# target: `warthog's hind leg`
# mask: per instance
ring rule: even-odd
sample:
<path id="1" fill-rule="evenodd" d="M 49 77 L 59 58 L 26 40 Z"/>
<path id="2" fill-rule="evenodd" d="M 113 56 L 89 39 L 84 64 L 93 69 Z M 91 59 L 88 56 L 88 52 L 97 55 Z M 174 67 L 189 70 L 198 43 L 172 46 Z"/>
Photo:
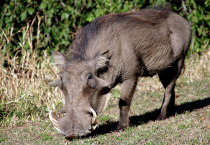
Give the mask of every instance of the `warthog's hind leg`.
<path id="1" fill-rule="evenodd" d="M 175 93 L 174 89 L 175 87 L 175 83 L 181 73 L 181 70 L 183 66 L 184 60 L 182 59 L 178 61 L 177 61 L 175 66 L 170 68 L 169 68 L 160 74 L 158 74 L 161 82 L 163 85 L 165 89 L 164 97 L 161 108 L 160 113 L 158 119 L 159 120 L 161 120 L 167 118 L 167 117 L 175 115 L 176 110 L 175 107 Z"/>

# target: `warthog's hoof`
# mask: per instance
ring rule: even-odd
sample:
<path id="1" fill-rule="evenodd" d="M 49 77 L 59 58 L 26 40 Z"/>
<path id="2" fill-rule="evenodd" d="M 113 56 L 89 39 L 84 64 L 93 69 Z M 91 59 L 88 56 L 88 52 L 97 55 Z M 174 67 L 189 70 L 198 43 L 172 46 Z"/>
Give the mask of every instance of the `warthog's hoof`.
<path id="1" fill-rule="evenodd" d="M 168 112 L 167 115 L 164 115 L 160 114 L 157 119 L 158 120 L 162 120 L 168 118 L 172 116 L 175 116 L 176 115 L 176 111 L 170 111 L 172 112 Z"/>
<path id="2" fill-rule="evenodd" d="M 162 116 L 161 113 L 157 119 L 158 120 L 162 120 L 167 118 L 167 116 Z"/>
<path id="3" fill-rule="evenodd" d="M 116 129 L 116 131 L 118 131 L 123 130 L 129 126 L 128 124 L 123 124 L 119 123 Z"/>

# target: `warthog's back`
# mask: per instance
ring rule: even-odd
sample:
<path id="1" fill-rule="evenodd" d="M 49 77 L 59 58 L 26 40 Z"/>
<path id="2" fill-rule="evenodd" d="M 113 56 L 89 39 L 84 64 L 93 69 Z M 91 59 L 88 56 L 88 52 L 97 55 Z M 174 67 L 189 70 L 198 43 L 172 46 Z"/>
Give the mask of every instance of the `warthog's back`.
<path id="1" fill-rule="evenodd" d="M 81 58 L 90 61 L 90 63 L 95 64 L 95 58 L 104 51 L 109 50 L 109 55 L 112 56 L 110 62 L 110 66 L 112 66 L 116 69 L 120 69 L 128 76 L 122 76 L 127 78 L 137 73 L 142 76 L 148 75 L 152 75 L 161 71 L 168 67 L 172 67 L 174 61 L 175 61 L 180 57 L 184 57 L 187 51 L 188 47 L 190 43 L 190 27 L 188 23 L 185 19 L 174 13 L 170 11 L 162 9 L 145 9 L 140 11 L 123 13 L 117 14 L 111 14 L 100 17 L 96 19 L 81 30 L 78 35 L 72 47 L 75 53 L 73 53 L 73 58 Z M 183 45 L 188 45 L 184 48 Z"/>

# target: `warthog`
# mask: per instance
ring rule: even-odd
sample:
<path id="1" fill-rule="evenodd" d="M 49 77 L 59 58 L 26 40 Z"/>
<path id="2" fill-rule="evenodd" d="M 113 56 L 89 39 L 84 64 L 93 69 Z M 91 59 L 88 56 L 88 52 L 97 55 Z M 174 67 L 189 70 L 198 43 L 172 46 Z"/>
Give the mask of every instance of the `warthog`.
<path id="1" fill-rule="evenodd" d="M 97 126 L 97 115 L 103 111 L 107 103 L 107 99 L 106 94 L 119 83 L 122 83 L 120 101 L 119 99 L 120 117 L 117 130 L 123 129 L 129 125 L 129 121 L 128 114 L 134 93 L 139 77 L 151 76 L 158 74 L 159 78 L 165 89 L 164 98 L 158 119 L 160 120 L 175 114 L 175 90 L 174 92 L 175 83 L 180 74 L 183 67 L 185 57 L 189 48 L 191 39 L 191 31 L 189 23 L 182 17 L 165 8 L 149 8 L 139 11 L 135 11 L 123 13 L 105 15 L 97 18 L 79 31 L 76 38 L 70 47 L 71 52 L 69 57 L 57 52 L 51 52 L 56 65 L 61 68 L 60 78 L 49 83 L 50 86 L 58 86 L 62 91 L 65 97 L 65 101 L 64 106 L 60 112 L 65 113 L 64 117 L 57 119 L 53 118 L 52 114 L 49 115 L 57 130 L 67 138 L 72 138 L 89 134 Z"/>

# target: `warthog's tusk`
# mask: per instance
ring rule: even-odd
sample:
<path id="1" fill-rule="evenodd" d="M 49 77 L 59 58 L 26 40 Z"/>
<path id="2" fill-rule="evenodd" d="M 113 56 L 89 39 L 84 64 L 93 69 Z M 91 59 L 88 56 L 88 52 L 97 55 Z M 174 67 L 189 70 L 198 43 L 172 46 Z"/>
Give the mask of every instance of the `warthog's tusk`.
<path id="1" fill-rule="evenodd" d="M 55 129 L 59 132 L 60 132 L 60 129 L 54 126 Z"/>
<path id="2" fill-rule="evenodd" d="M 91 129 L 92 131 L 96 129 L 97 125 L 96 123 L 94 126 L 93 125 Z"/>
<path id="3" fill-rule="evenodd" d="M 97 117 L 96 113 L 91 107 L 90 111 L 93 113 L 92 124 L 94 124 Z"/>
<path id="4" fill-rule="evenodd" d="M 59 125 L 57 120 L 53 118 L 51 113 L 53 112 L 51 110 L 49 113 L 49 117 L 51 121 L 56 127 L 57 130 L 57 126 L 59 129 Z"/>

